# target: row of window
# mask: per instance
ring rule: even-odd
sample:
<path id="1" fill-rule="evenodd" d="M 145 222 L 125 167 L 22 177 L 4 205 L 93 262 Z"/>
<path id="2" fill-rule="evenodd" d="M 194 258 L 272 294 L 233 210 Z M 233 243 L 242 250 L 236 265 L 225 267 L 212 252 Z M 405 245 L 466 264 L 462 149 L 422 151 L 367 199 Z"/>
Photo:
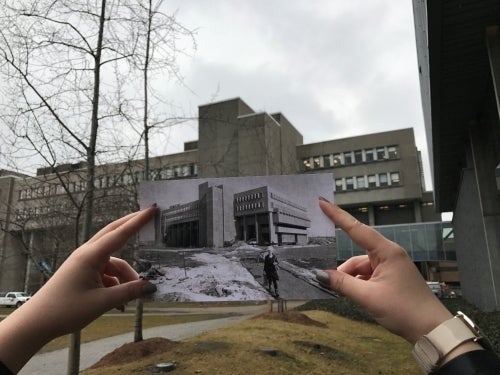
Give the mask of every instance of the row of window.
<path id="1" fill-rule="evenodd" d="M 393 159 L 399 159 L 399 153 L 398 146 L 394 145 L 390 146 L 383 146 L 365 149 L 361 149 L 352 151 L 347 151 L 340 153 L 321 155 L 305 158 L 303 160 L 303 166 L 305 170 L 308 170 L 322 168 L 326 168 L 349 165 L 377 161 Z"/>
<path id="2" fill-rule="evenodd" d="M 399 172 L 384 172 L 384 173 L 356 176 L 335 179 L 335 191 L 337 192 L 355 190 L 378 188 L 382 187 L 393 186 L 397 186 L 401 185 L 401 178 Z"/>
<path id="3" fill-rule="evenodd" d="M 235 200 L 236 203 L 245 202 L 263 198 L 263 193 L 261 192 L 257 192 L 259 193 L 253 193 L 240 196 L 236 197 Z"/>
<path id="4" fill-rule="evenodd" d="M 279 202 L 283 203 L 288 206 L 290 206 L 302 211 L 306 211 L 306 208 L 295 203 L 278 195 L 274 193 L 271 193 L 270 196 L 273 199 Z"/>
<path id="5" fill-rule="evenodd" d="M 197 164 L 191 163 L 193 164 L 188 164 L 169 167 L 159 168 L 161 169 L 155 169 L 151 171 L 151 180 L 162 180 L 175 178 L 182 177 L 187 177 L 196 176 L 198 173 L 198 168 Z"/>
<path id="6" fill-rule="evenodd" d="M 16 220 L 21 221 L 30 219 L 62 216 L 66 217 L 71 214 L 76 215 L 77 213 L 77 208 L 69 202 L 62 202 L 58 203 L 53 203 L 49 205 L 36 206 L 32 207 L 25 207 L 17 208 L 15 212 Z M 116 201 L 101 200 L 96 201 L 94 208 L 97 213 L 101 214 L 105 212 L 115 212 L 122 206 L 127 204 L 126 200 L 121 200 L 119 203 Z"/>
<path id="7" fill-rule="evenodd" d="M 262 202 L 252 202 L 254 203 L 250 203 L 238 205 L 235 206 L 235 211 L 238 212 L 250 210 L 260 209 L 264 207 L 264 203 Z"/>
<path id="8" fill-rule="evenodd" d="M 144 174 L 141 170 L 131 173 L 126 173 L 118 175 L 106 175 L 96 176 L 94 183 L 96 189 L 110 188 L 120 186 L 127 186 L 139 183 L 143 178 Z M 197 164 L 188 164 L 178 166 L 166 167 L 159 169 L 155 169 L 150 172 L 151 180 L 160 180 L 184 177 L 197 176 Z M 43 185 L 39 185 L 20 190 L 19 195 L 20 200 L 40 198 L 63 194 L 66 192 L 63 184 L 48 183 Z M 69 193 L 74 193 L 86 191 L 86 180 L 82 179 L 78 181 L 69 181 L 66 186 Z"/>

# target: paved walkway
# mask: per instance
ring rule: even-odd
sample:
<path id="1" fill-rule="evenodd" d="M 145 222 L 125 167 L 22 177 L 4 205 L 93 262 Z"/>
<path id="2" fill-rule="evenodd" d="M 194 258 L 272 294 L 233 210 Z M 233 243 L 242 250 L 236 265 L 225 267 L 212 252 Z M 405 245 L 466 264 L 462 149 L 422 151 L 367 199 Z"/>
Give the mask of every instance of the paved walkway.
<path id="1" fill-rule="evenodd" d="M 268 305 L 251 305 L 249 306 L 234 306 L 206 308 L 184 308 L 164 309 L 163 313 L 169 314 L 174 312 L 179 313 L 185 312 L 210 313 L 229 313 L 231 312 L 239 314 L 238 316 L 203 321 L 169 325 L 151 328 L 143 330 L 143 338 L 161 337 L 173 340 L 180 340 L 190 337 L 195 336 L 207 331 L 229 326 L 247 318 L 267 311 Z M 68 349 L 63 349 L 35 355 L 18 374 L 22 375 L 65 375 L 67 369 Z M 80 369 L 82 370 L 91 366 L 99 360 L 106 354 L 125 344 L 133 341 L 133 332 L 93 341 L 81 345 L 81 350 Z M 288 310 L 303 303 L 299 301 L 290 301 L 288 304 Z"/>
<path id="2" fill-rule="evenodd" d="M 228 318 L 216 319 L 204 321 L 155 327 L 143 330 L 143 335 L 144 339 L 155 337 L 163 337 L 172 340 L 181 340 L 188 337 L 194 336 L 206 331 L 225 327 L 249 317 L 250 316 L 238 316 Z M 62 375 L 66 374 L 68 353 L 68 349 L 63 349 L 36 355 L 30 360 L 19 373 L 21 375 Z M 106 354 L 125 344 L 133 341 L 133 333 L 128 333 L 94 341 L 81 345 L 81 350 L 80 369 L 85 369 L 91 366 L 99 360 Z"/>

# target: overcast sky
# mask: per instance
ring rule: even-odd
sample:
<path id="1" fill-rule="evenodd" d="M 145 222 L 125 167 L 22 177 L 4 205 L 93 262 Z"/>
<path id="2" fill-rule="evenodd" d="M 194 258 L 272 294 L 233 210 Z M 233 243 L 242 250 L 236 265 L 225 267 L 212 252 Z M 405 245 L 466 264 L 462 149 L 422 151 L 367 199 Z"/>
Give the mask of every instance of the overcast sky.
<path id="1" fill-rule="evenodd" d="M 200 0 L 182 1 L 167 1 L 169 10 L 178 9 L 178 20 L 188 27 L 197 29 L 196 38 L 198 47 L 191 57 L 179 59 L 187 90 L 177 83 L 162 83 L 166 94 L 187 113 L 196 113 L 198 105 L 236 97 L 240 97 L 256 111 L 282 112 L 304 136 L 304 142 L 309 143 L 413 126 L 418 147 L 423 153 L 427 189 L 431 189 L 431 184 L 419 88 L 412 6 L 411 0 L 275 0 L 271 1 L 259 0 Z M 196 123 L 172 131 L 169 143 L 165 151 L 169 153 L 182 151 L 183 141 L 197 139 Z"/>

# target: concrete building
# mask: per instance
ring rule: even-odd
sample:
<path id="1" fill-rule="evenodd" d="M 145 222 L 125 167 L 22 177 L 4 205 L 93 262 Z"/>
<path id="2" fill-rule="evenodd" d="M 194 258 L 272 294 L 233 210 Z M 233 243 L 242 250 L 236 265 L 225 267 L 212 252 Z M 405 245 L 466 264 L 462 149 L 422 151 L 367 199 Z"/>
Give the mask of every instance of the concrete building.
<path id="1" fill-rule="evenodd" d="M 301 173 L 316 173 L 322 171 L 333 171 L 335 176 L 335 201 L 362 222 L 371 225 L 383 225 L 429 221 L 439 221 L 440 217 L 434 211 L 432 205 L 432 194 L 425 192 L 420 152 L 416 149 L 413 128 L 397 130 L 298 146 Z"/>
<path id="2" fill-rule="evenodd" d="M 484 310 L 500 310 L 500 190 L 497 177 L 500 163 L 500 6 L 499 0 L 431 1 L 413 0 L 415 27 L 422 99 L 427 139 L 431 155 L 435 201 L 439 212 L 454 211 L 453 224 L 458 262 L 463 293 L 466 298 Z"/>
<path id="3" fill-rule="evenodd" d="M 303 135 L 281 114 L 256 113 L 240 98 L 199 106 L 199 139 L 185 144 L 184 152 L 150 158 L 151 180 L 161 180 L 200 177 L 220 177 L 333 172 L 332 190 L 335 190 L 335 200 L 360 220 L 370 225 L 386 225 L 440 221 L 440 216 L 434 212 L 432 193 L 425 191 L 420 156 L 416 147 L 412 128 L 303 145 Z M 0 290 L 15 289 L 36 290 L 75 246 L 81 203 L 84 197 L 86 170 L 84 162 L 40 169 L 31 177 L 5 173 L 0 176 L 2 233 L 0 255 Z M 170 207 L 171 211 L 163 217 L 163 226 L 169 220 L 172 230 L 168 238 L 175 243 L 223 244 L 228 238 L 221 237 L 218 227 L 235 228 L 234 219 L 238 221 L 235 231 L 241 239 L 251 239 L 255 236 L 256 241 L 283 243 L 303 241 L 308 219 L 297 203 L 277 203 L 287 199 L 276 192 L 262 190 L 248 194 L 265 194 L 267 207 L 239 209 L 243 203 L 234 201 L 237 192 L 229 192 L 221 186 L 206 186 L 200 188 L 198 202 L 186 206 Z M 137 185 L 143 178 L 144 160 L 133 160 L 126 162 L 96 166 L 94 231 L 111 220 L 137 208 Z M 198 224 L 187 214 L 207 218 L 210 213 L 211 220 L 199 220 Z M 222 206 L 239 208 L 229 216 Z M 131 258 L 132 249 L 131 245 L 120 255 Z M 267 231 L 266 226 L 274 225 L 279 231 Z M 426 262 L 422 270 L 429 268 Z M 180 216 L 178 210 L 185 210 Z"/>
<path id="4" fill-rule="evenodd" d="M 310 221 L 307 216 L 307 209 L 290 200 L 266 186 L 238 192 L 232 191 L 224 184 L 215 185 L 205 182 L 199 185 L 199 199 L 185 204 L 175 204 L 161 212 L 161 227 L 163 242 L 169 247 L 223 247 L 226 243 L 236 240 L 247 241 L 253 241 L 257 244 L 307 244 L 307 230 L 310 226 Z"/>

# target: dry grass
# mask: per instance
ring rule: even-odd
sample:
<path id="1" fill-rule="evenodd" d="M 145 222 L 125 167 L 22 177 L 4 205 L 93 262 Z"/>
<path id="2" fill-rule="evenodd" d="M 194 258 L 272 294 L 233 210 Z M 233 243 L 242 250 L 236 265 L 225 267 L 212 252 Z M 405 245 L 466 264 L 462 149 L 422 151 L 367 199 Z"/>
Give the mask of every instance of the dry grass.
<path id="1" fill-rule="evenodd" d="M 84 343 L 133 331 L 134 327 L 134 315 L 103 315 L 88 326 L 82 330 L 82 343 Z M 166 325 L 193 322 L 224 317 L 224 315 L 218 314 L 184 314 L 180 315 L 145 315 L 143 319 L 143 328 L 148 328 Z M 46 352 L 65 348 L 69 346 L 69 334 L 53 340 L 43 347 L 40 352 Z"/>
<path id="2" fill-rule="evenodd" d="M 304 320 L 297 316 L 281 320 L 264 316 L 259 319 L 249 319 L 231 327 L 207 332 L 176 344 L 168 343 L 163 353 L 151 355 L 127 364 L 103 367 L 85 371 L 84 375 L 151 374 L 156 363 L 168 361 L 176 363 L 177 367 L 173 373 L 178 374 L 289 374 L 392 374 L 418 375 L 420 371 L 411 357 L 411 347 L 405 341 L 374 324 L 355 322 L 327 312 L 317 311 L 308 311 Z M 272 356 L 262 351 L 265 347 L 276 349 L 276 355 Z M 316 325 L 310 324 L 309 319 L 322 324 Z"/>

